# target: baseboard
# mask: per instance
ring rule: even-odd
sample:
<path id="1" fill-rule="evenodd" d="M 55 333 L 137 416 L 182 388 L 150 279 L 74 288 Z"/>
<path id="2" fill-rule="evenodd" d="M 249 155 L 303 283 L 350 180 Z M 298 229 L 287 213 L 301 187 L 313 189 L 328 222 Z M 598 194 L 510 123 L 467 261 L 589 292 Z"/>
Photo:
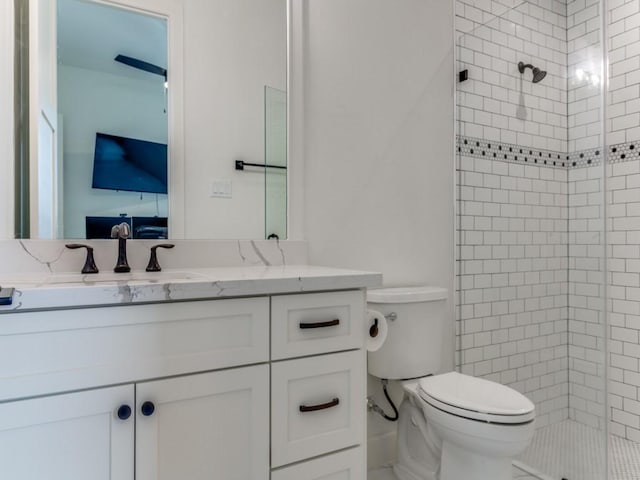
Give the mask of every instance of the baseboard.
<path id="1" fill-rule="evenodd" d="M 367 442 L 367 468 L 369 470 L 389 465 L 395 463 L 396 457 L 396 438 L 397 436 L 395 430 L 384 434 L 369 438 Z"/>

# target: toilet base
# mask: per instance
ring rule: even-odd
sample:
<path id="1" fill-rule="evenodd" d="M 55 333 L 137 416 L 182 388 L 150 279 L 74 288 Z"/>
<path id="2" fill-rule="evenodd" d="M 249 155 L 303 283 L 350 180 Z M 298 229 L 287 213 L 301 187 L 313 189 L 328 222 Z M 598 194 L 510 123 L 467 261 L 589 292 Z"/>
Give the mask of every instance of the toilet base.
<path id="1" fill-rule="evenodd" d="M 397 443 L 397 462 L 392 468 L 398 480 L 437 480 L 437 473 L 440 460 L 440 447 L 439 442 L 425 420 L 424 415 L 421 408 L 414 404 L 415 398 L 407 394 L 401 405 L 399 411 Z"/>
<path id="2" fill-rule="evenodd" d="M 491 457 L 475 454 L 466 449 L 461 448 L 450 442 L 443 442 L 439 480 L 512 480 L 512 458 L 508 457 Z"/>

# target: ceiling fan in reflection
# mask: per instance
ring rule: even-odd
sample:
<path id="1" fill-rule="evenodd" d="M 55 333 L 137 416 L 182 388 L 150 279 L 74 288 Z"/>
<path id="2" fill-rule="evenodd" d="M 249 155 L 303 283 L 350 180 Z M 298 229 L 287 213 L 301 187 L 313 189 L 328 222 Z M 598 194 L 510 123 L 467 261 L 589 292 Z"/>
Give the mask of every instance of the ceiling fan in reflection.
<path id="1" fill-rule="evenodd" d="M 167 69 L 161 67 L 138 59 L 120 54 L 116 56 L 114 60 L 121 63 L 131 67 L 164 77 L 165 81 L 167 81 Z"/>

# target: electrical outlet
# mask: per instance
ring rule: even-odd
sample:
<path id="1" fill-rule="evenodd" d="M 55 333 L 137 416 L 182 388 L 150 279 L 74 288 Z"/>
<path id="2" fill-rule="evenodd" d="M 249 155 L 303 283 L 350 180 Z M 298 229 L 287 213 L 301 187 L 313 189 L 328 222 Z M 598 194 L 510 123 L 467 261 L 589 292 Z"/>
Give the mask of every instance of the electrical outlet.
<path id="1" fill-rule="evenodd" d="M 210 196 L 217 198 L 232 198 L 232 184 L 231 180 L 222 180 L 216 179 L 211 181 L 211 189 Z"/>

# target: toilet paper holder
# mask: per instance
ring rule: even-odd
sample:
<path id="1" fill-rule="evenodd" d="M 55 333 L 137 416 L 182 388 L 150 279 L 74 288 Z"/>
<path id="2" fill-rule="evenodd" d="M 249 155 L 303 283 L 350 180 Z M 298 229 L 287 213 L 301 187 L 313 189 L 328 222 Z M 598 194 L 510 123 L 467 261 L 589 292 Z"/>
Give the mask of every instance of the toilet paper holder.
<path id="1" fill-rule="evenodd" d="M 369 336 L 373 338 L 376 338 L 379 332 L 378 321 L 377 317 L 371 326 L 369 330 Z M 397 318 L 397 314 L 394 312 L 387 314 L 384 315 L 384 318 L 388 321 L 395 321 Z"/>

